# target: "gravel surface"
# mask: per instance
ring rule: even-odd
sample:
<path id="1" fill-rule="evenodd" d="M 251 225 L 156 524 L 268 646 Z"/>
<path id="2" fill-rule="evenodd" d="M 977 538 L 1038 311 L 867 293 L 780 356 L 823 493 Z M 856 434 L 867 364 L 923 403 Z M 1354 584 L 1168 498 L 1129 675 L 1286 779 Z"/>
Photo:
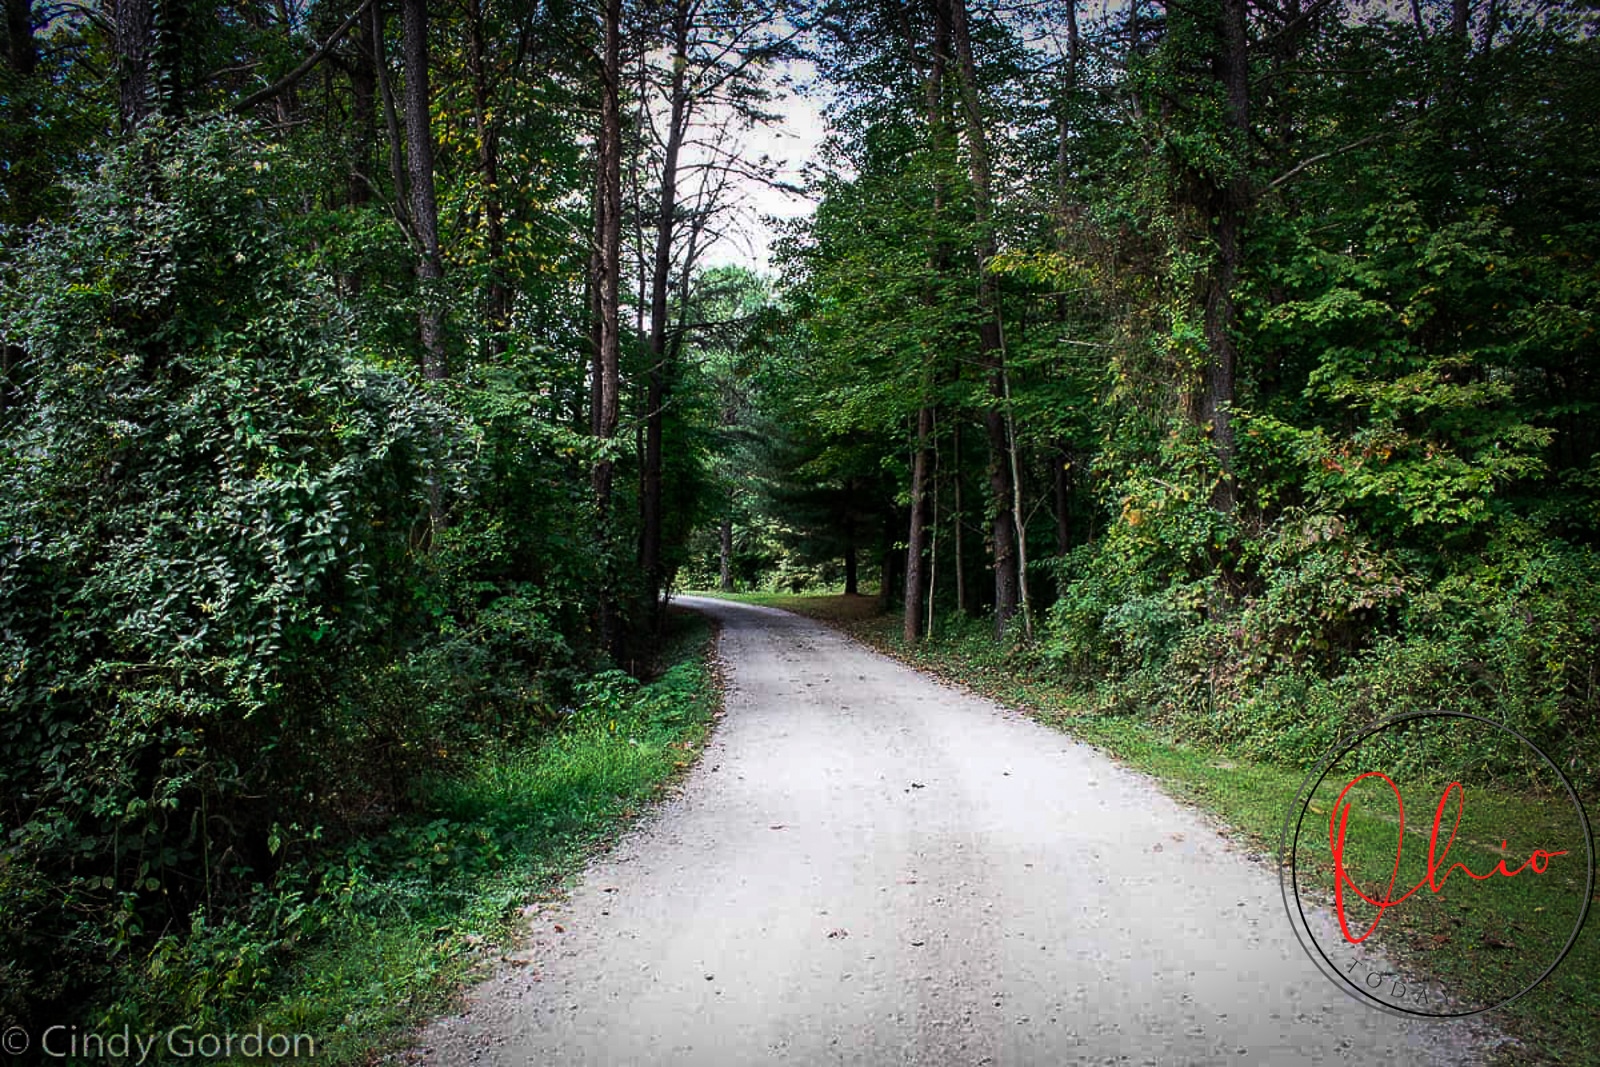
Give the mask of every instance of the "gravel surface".
<path id="1" fill-rule="evenodd" d="M 421 1034 L 416 1058 L 426 1063 L 531 1065 L 978 1064 L 1471 1064 L 1494 1036 L 1481 1026 L 1400 1019 L 1355 1002 L 1316 970 L 1292 937 L 1273 870 L 1230 845 L 1205 818 L 1091 748 L 993 703 L 935 682 L 816 623 L 779 610 L 681 596 L 677 602 L 720 619 L 728 687 L 724 719 L 683 788 L 594 864 L 567 900 L 539 908 L 510 964 L 469 994 L 465 1014 L 438 1020 Z"/>

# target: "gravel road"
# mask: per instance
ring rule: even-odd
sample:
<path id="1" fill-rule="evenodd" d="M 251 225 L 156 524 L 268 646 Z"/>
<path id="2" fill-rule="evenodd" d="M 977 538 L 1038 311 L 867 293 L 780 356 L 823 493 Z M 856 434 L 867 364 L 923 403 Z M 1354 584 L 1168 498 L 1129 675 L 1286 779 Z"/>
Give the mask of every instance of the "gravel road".
<path id="1" fill-rule="evenodd" d="M 532 1065 L 979 1064 L 1447 1064 L 1475 1062 L 1487 1034 L 1480 1028 L 1396 1018 L 1355 1002 L 1316 971 L 1292 937 L 1273 870 L 1228 843 L 1207 820 L 1093 749 L 995 704 L 937 683 L 814 622 L 777 610 L 682 596 L 680 603 L 720 619 L 728 685 L 725 717 L 683 789 L 592 866 L 569 899 L 540 909 L 512 963 L 470 994 L 465 1014 L 438 1020 L 419 1037 L 423 1063 Z"/>

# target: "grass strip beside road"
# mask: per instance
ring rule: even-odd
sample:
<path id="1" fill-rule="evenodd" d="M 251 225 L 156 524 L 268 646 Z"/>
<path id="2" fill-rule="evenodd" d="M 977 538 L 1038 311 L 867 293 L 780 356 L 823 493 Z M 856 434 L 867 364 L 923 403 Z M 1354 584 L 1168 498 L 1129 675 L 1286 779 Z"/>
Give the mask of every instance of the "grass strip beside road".
<path id="1" fill-rule="evenodd" d="M 1115 758 L 1159 780 L 1167 792 L 1204 810 L 1222 822 L 1222 830 L 1251 856 L 1274 866 L 1284 821 L 1304 781 L 1306 769 L 1267 764 L 1170 735 L 1157 724 L 1132 717 L 1088 714 L 1094 697 L 1011 656 L 980 624 L 947 625 L 931 640 L 910 648 L 901 639 L 899 617 L 881 613 L 876 597 L 706 593 L 711 596 L 791 610 L 829 624 L 917 669 L 1029 713 L 1038 720 L 1096 745 Z M 1565 943 L 1575 913 L 1574 886 L 1582 893 L 1582 854 L 1571 867 L 1548 874 L 1470 883 L 1458 876 L 1439 895 L 1424 891 L 1384 917 L 1377 941 L 1386 955 L 1414 974 L 1428 974 L 1443 990 L 1484 986 L 1494 972 L 1520 960 L 1548 957 L 1548 945 Z M 1490 1017 L 1521 1044 L 1496 1051 L 1494 1063 L 1600 1064 L 1600 921 L 1591 916 L 1571 951 L 1554 973 L 1528 994 Z M 1556 832 L 1550 800 L 1478 790 L 1472 794 L 1468 813 L 1515 836 L 1525 848 L 1508 856 L 1492 841 L 1462 837 L 1448 855 L 1481 873 L 1507 858 L 1510 868 L 1522 863 L 1528 843 L 1540 844 Z M 1395 833 L 1375 806 L 1354 811 L 1348 838 L 1348 870 L 1388 872 L 1393 864 Z M 1398 886 L 1411 887 L 1421 876 L 1428 843 L 1426 835 L 1442 783 L 1408 783 L 1407 845 Z M 1312 798 L 1312 817 L 1328 812 L 1342 783 L 1328 783 Z M 1417 825 L 1423 826 L 1420 844 L 1410 840 Z"/>
<path id="2" fill-rule="evenodd" d="M 109 1010 L 96 1029 L 116 1033 L 127 1020 L 137 1033 L 189 1026 L 189 1032 L 309 1035 L 319 1064 L 363 1064 L 412 1044 L 415 1027 L 451 1007 L 463 986 L 492 967 L 514 946 L 528 905 L 558 896 L 590 859 L 687 770 L 708 737 L 721 697 L 714 669 L 713 626 L 701 616 L 674 612 L 659 675 L 642 686 L 618 671 L 600 675 L 581 687 L 579 703 L 556 730 L 526 748 L 483 752 L 460 777 L 427 784 L 421 809 L 319 869 L 316 892 L 283 892 L 281 905 L 303 909 L 292 942 L 270 940 L 271 922 L 198 933 L 178 957 L 146 961 L 144 981 Z M 220 970 L 231 966 L 246 984 L 220 1009 L 209 995 Z M 151 1062 L 167 1051 L 158 1043 Z"/>

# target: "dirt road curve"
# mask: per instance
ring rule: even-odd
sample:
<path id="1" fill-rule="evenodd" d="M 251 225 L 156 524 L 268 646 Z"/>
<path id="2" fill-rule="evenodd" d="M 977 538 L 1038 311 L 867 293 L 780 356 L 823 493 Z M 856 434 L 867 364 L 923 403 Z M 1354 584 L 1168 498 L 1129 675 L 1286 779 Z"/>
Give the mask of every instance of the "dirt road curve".
<path id="1" fill-rule="evenodd" d="M 1437 1064 L 1472 1062 L 1483 1037 L 1458 1025 L 1403 1021 L 1354 1002 L 1315 970 L 1292 938 L 1272 871 L 1234 851 L 1197 815 L 1091 749 L 989 702 L 945 687 L 812 622 L 775 610 L 681 597 L 724 623 L 721 653 L 729 669 L 726 717 L 684 789 L 592 868 L 570 899 L 536 917 L 523 962 L 473 992 L 466 1015 L 439 1020 L 421 1036 L 425 1063 L 533 1065 L 980 1064 Z"/>

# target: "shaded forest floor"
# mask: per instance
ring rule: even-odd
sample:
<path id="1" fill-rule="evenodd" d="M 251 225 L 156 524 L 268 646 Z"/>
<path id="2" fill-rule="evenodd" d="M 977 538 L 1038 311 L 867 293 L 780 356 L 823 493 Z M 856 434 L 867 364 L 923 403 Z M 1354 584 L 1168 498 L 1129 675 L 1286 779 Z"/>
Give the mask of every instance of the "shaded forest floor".
<path id="1" fill-rule="evenodd" d="M 714 596 L 790 610 L 834 625 L 861 641 L 930 674 L 1031 714 L 1036 719 L 1094 744 L 1125 763 L 1157 779 L 1170 794 L 1200 807 L 1222 822 L 1222 831 L 1263 862 L 1274 863 L 1286 811 L 1303 784 L 1305 769 L 1260 762 L 1221 748 L 1195 743 L 1135 717 L 1088 714 L 1092 700 L 1069 683 L 1039 671 L 992 639 L 987 621 L 946 624 L 921 646 L 909 649 L 901 639 L 899 615 L 882 613 L 879 598 L 867 596 L 709 593 Z M 1600 929 L 1588 921 L 1565 959 L 1546 980 L 1516 1002 L 1489 1014 L 1492 1021 L 1521 1044 L 1498 1052 L 1496 1063 L 1600 1063 Z M 1412 973 L 1424 972 L 1444 987 L 1482 973 L 1513 940 L 1540 945 L 1565 940 L 1571 929 L 1506 929 L 1491 909 L 1468 910 L 1439 896 L 1426 894 L 1416 899 L 1417 911 L 1379 932 L 1382 950 Z M 1494 821 L 1527 835 L 1549 821 L 1550 806 L 1538 799 L 1501 796 L 1488 799 L 1478 794 L 1473 804 L 1493 803 Z M 1519 915 L 1556 913 L 1533 898 L 1562 891 L 1553 882 L 1525 878 L 1504 883 Z M 1435 927 L 1445 906 L 1456 932 L 1446 943 L 1428 940 L 1425 967 L 1411 932 Z M 1488 869 L 1492 861 L 1468 859 L 1473 870 Z"/>

